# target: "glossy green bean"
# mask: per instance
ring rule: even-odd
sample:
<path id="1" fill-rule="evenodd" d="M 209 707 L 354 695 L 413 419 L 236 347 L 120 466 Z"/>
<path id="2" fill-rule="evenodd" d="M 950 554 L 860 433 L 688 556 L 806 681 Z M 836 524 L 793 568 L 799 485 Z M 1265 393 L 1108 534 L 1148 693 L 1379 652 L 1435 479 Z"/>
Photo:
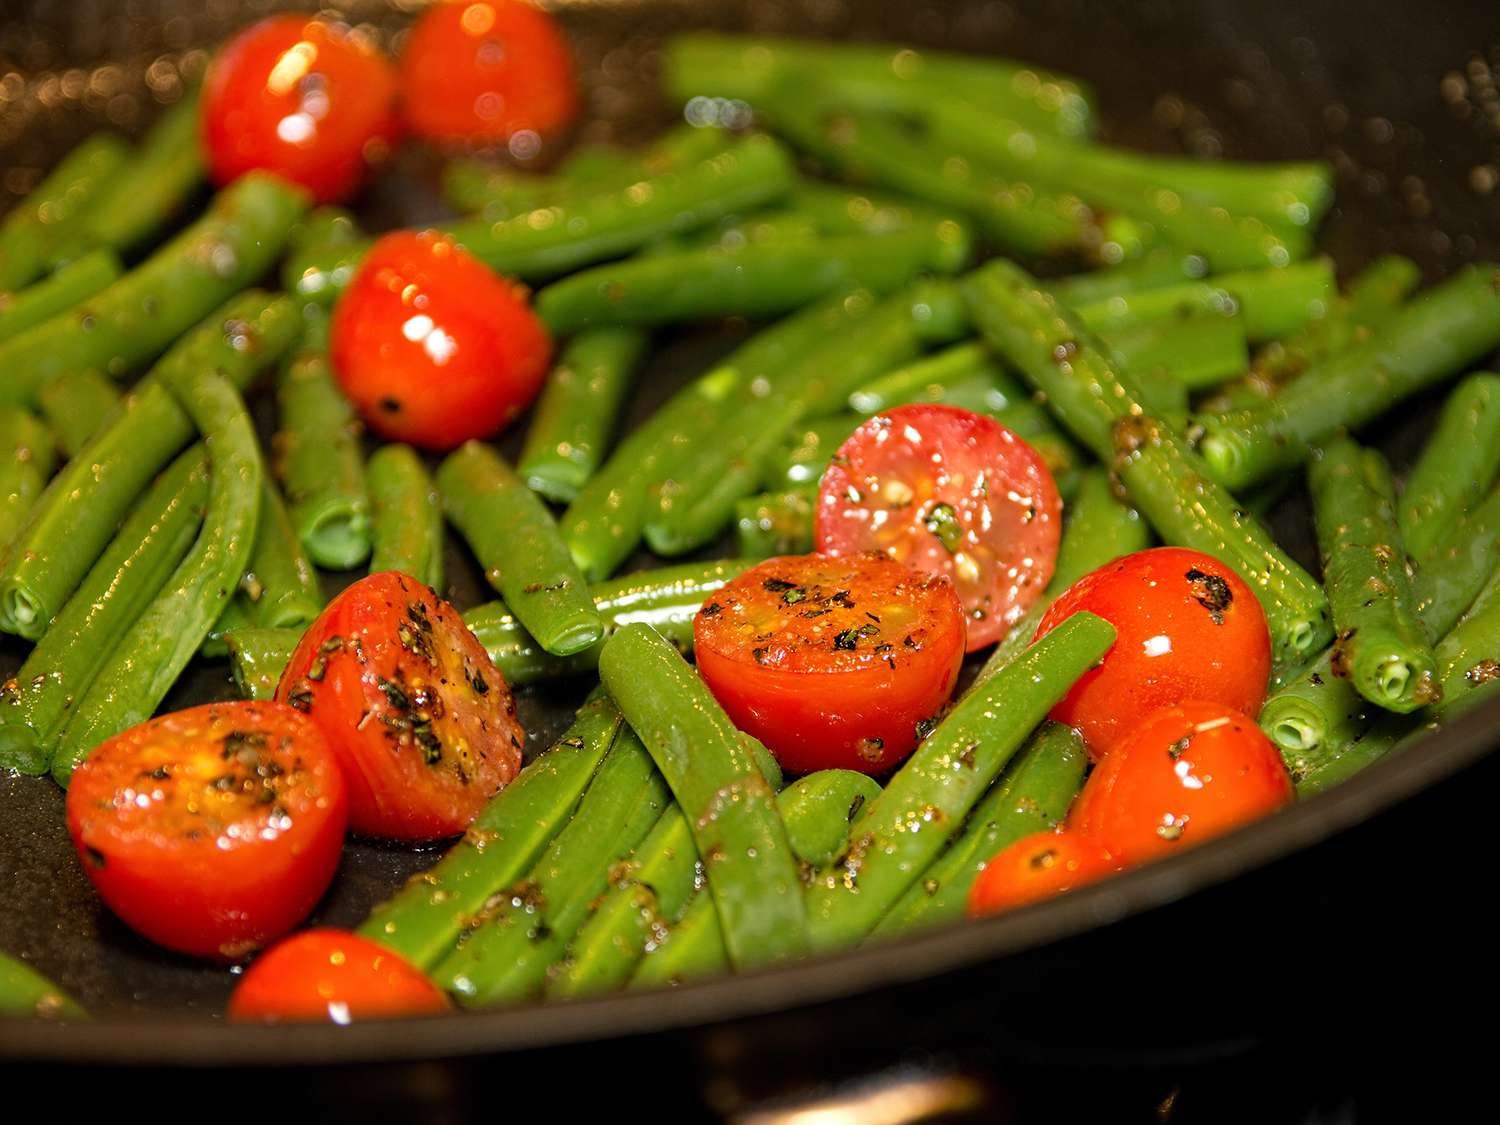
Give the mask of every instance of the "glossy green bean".
<path id="1" fill-rule="evenodd" d="M 950 210 L 927 206 L 905 196 L 857 190 L 848 186 L 805 180 L 794 187 L 782 204 L 792 213 L 809 219 L 817 231 L 826 236 L 891 234 L 918 228 L 937 231 L 944 222 L 963 224 L 962 216 Z"/>
<path id="2" fill-rule="evenodd" d="M 386 444 L 372 454 L 365 468 L 372 515 L 371 526 L 372 546 L 370 573 L 395 570 L 407 574 L 442 592 L 444 579 L 444 525 L 442 499 L 420 456 L 408 445 Z"/>
<path id="3" fill-rule="evenodd" d="M 813 550 L 816 503 L 816 489 L 802 488 L 754 495 L 737 500 L 735 507 L 736 540 L 739 554 L 748 559 L 762 559 L 785 555 L 807 554 Z"/>
<path id="4" fill-rule="evenodd" d="M 790 431 L 770 453 L 763 465 L 762 483 L 769 491 L 815 487 L 836 450 L 866 419 L 863 415 L 844 413 L 820 416 L 807 420 Z"/>
<path id="5" fill-rule="evenodd" d="M 42 275 L 57 254 L 72 242 L 105 183 L 128 160 L 129 146 L 116 135 L 98 132 L 74 148 L 28 196 L 12 207 L 0 223 L 0 292 L 21 290 Z"/>
<path id="6" fill-rule="evenodd" d="M 74 1020 L 87 1019 L 88 1015 L 81 1006 L 54 983 L 23 961 L 0 952 L 0 1016 L 9 1019 L 57 1019 Z"/>
<path id="7" fill-rule="evenodd" d="M 119 278 L 123 269 L 114 254 L 107 250 L 97 250 L 66 264 L 49 277 L 13 294 L 0 293 L 0 342 L 5 340 L 70 309 L 101 291 Z"/>
<path id="8" fill-rule="evenodd" d="M 866 774 L 844 769 L 825 769 L 804 776 L 778 795 L 778 809 L 783 819 L 794 852 L 800 861 L 815 868 L 832 864 L 842 852 L 849 839 L 851 828 L 882 793 L 881 785 Z"/>
<path id="9" fill-rule="evenodd" d="M 1050 281 L 1047 287 L 1060 302 L 1075 309 L 1149 290 L 1169 287 L 1185 282 L 1202 280 L 1208 274 L 1208 265 L 1201 257 L 1166 248 L 1158 248 L 1145 253 L 1141 257 L 1115 265 Z"/>
<path id="10" fill-rule="evenodd" d="M 292 525 L 281 495 L 268 477 L 263 481 L 256 535 L 248 566 L 241 578 L 238 599 L 243 599 L 249 622 L 257 628 L 305 628 L 322 612 L 324 600 L 317 576 Z"/>
<path id="11" fill-rule="evenodd" d="M 993 409 L 999 409 L 1015 398 L 1025 397 L 1026 392 L 1002 367 L 982 343 L 968 340 L 890 370 L 854 389 L 848 397 L 848 408 L 866 416 L 912 401 L 943 401 L 946 392 L 952 387 L 978 377 L 987 379 L 994 387 L 998 401 Z"/>
<path id="12" fill-rule="evenodd" d="M 198 193 L 206 177 L 199 139 L 198 97 L 192 94 L 163 113 L 118 175 L 113 177 L 90 208 L 82 231 L 86 244 L 108 247 L 124 253 L 136 251 L 160 235 Z M 250 280 L 257 280 L 265 267 L 250 276 Z"/>
<path id="13" fill-rule="evenodd" d="M 240 699 L 273 700 L 280 679 L 302 637 L 302 631 L 294 628 L 271 629 L 242 626 L 225 631 L 223 638 L 229 660 L 231 676 Z"/>
<path id="14" fill-rule="evenodd" d="M 331 304 L 349 283 L 371 241 L 353 216 L 346 213 L 329 214 L 325 207 L 312 212 L 296 229 L 279 273 L 283 288 L 300 299 L 320 304 Z"/>
<path id="15" fill-rule="evenodd" d="M 1396 511 L 1403 541 L 1409 553 L 1418 558 L 1437 544 L 1447 530 L 1487 494 L 1500 474 L 1500 375 L 1483 372 L 1465 378 L 1450 394 L 1420 457 L 1407 479 Z"/>
<path id="16" fill-rule="evenodd" d="M 47 421 L 64 453 L 71 458 L 79 453 L 121 409 L 122 396 L 114 381 L 98 371 L 88 369 L 63 373 L 51 380 L 41 391 L 38 398 L 38 408 Z"/>
<path id="17" fill-rule="evenodd" d="M 29 514 L 45 487 L 55 465 L 56 453 L 53 436 L 45 425 L 29 412 L 20 408 L 0 406 L 0 466 L 0 556 L 4 556 L 6 550 L 25 525 Z"/>
<path id="18" fill-rule="evenodd" d="M 1104 335 L 1104 341 L 1119 361 L 1139 377 L 1155 372 L 1187 391 L 1208 389 L 1247 370 L 1250 360 L 1247 340 L 1242 322 L 1237 318 L 1210 315 L 1184 317 L 1168 322 L 1143 324 Z"/>

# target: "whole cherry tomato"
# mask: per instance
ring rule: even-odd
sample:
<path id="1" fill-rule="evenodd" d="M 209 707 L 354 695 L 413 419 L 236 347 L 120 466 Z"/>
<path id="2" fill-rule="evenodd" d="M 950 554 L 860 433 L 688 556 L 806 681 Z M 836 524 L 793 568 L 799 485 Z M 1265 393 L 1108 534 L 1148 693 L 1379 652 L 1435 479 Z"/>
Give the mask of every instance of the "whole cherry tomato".
<path id="1" fill-rule="evenodd" d="M 354 1020 L 411 1016 L 443 1012 L 450 1006 L 444 994 L 420 970 L 386 948 L 350 932 L 332 929 L 314 929 L 288 937 L 255 959 L 232 994 L 228 1008 L 229 1018 L 242 1022 L 328 1022 L 346 1024 Z"/>
<path id="2" fill-rule="evenodd" d="M 1089 611 L 1112 622 L 1119 637 L 1100 666 L 1086 673 L 1051 714 L 1055 720 L 1079 728 L 1095 758 L 1106 754 L 1133 731 L 1144 715 L 1187 698 L 1214 700 L 1237 711 L 1255 715 L 1264 699 L 1271 663 L 1271 643 L 1264 613 L 1252 591 L 1230 567 L 1200 552 L 1165 546 L 1122 557 L 1083 577 L 1056 599 L 1037 628 L 1038 639 L 1076 611 Z"/>
<path id="3" fill-rule="evenodd" d="M 220 960 L 235 960 L 288 931 L 308 915 L 330 883 L 339 861 L 346 822 L 346 788 L 337 760 L 319 729 L 294 709 L 270 701 L 205 705 L 161 716 L 102 742 L 73 775 L 67 798 L 67 822 L 83 868 L 107 905 L 133 929 L 168 949 Z"/>
<path id="4" fill-rule="evenodd" d="M 222 185 L 253 169 L 264 169 L 308 188 L 321 203 L 346 199 L 358 189 L 371 167 L 386 159 L 399 137 L 395 71 L 375 47 L 350 29 L 309 15 L 291 14 L 264 19 L 234 37 L 217 55 L 205 80 L 200 111 L 200 131 L 213 180 Z"/>
<path id="5" fill-rule="evenodd" d="M 463 1 L 432 6 L 413 26 L 399 62 L 407 122 L 414 134 L 440 141 L 503 141 L 524 130 L 547 136 L 575 120 L 580 100 L 572 59 L 564 36 L 550 15 L 522 0 Z"/>
<path id="6" fill-rule="evenodd" d="M 349 790 L 349 826 L 355 832 L 388 839 L 423 841 L 457 835 L 467 827 L 490 796 L 510 781 L 520 769 L 524 735 L 506 682 L 456 610 L 421 583 L 398 572 L 382 572 L 356 582 L 335 599 L 306 632 L 277 685 L 277 698 L 308 715 L 322 730 L 344 770 Z"/>
<path id="7" fill-rule="evenodd" d="M 708 599 L 694 620 L 695 658 L 702 677 L 736 725 L 761 740 L 785 769 L 796 773 L 837 767 L 877 774 L 901 761 L 917 745 L 922 724 L 936 714 L 955 686 L 964 651 L 964 614 L 950 583 L 944 578 L 919 574 L 876 552 L 837 558 L 816 555 L 775 558 L 751 568 Z"/>
<path id="8" fill-rule="evenodd" d="M 494 273 L 442 234 L 396 232 L 379 239 L 369 251 L 336 308 L 331 327 L 331 354 L 341 386 L 371 428 L 384 437 L 436 450 L 452 449 L 466 440 L 490 437 L 511 422 L 537 397 L 552 353 L 549 335 L 529 307 L 524 290 Z"/>
<path id="9" fill-rule="evenodd" d="M 1018 840 L 990 859 L 969 892 L 967 912 L 972 917 L 997 913 L 1059 894 L 1109 875 L 1120 869 L 1120 864 L 1103 845 L 1077 832 L 1065 831 L 1042 831 Z"/>
<path id="10" fill-rule="evenodd" d="M 1171 854 L 1273 812 L 1294 799 L 1294 790 L 1281 756 L 1253 720 L 1217 702 L 1192 700 L 1152 713 L 1096 767 L 1070 812 L 1067 827 L 1098 841 L 1124 864 L 1133 864 Z"/>
<path id="11" fill-rule="evenodd" d="M 816 525 L 817 549 L 833 556 L 877 549 L 914 568 L 951 577 L 969 617 L 967 647 L 972 652 L 997 641 L 1040 595 L 1053 571 L 1059 542 L 1061 503 L 1055 484 L 1040 456 L 1023 440 L 993 419 L 952 406 L 932 404 L 899 407 L 868 419 L 838 450 L 820 484 Z"/>

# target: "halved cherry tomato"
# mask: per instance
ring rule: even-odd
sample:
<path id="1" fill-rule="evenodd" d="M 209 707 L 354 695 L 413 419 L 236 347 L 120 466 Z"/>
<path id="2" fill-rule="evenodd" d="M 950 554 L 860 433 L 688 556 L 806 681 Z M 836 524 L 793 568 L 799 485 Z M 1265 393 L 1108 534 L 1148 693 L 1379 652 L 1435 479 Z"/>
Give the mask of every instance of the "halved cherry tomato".
<path id="1" fill-rule="evenodd" d="M 354 583 L 330 604 L 304 635 L 278 685 L 277 698 L 308 715 L 322 729 L 344 770 L 350 792 L 349 828 L 369 836 L 410 841 L 438 839 L 462 833 L 489 797 L 510 781 L 520 768 L 524 735 L 506 682 L 455 609 L 421 583 L 398 572 L 382 572 Z"/>
<path id="2" fill-rule="evenodd" d="M 919 741 L 922 725 L 936 714 L 954 688 L 964 652 L 964 613 L 952 586 L 945 578 L 920 574 L 876 552 L 841 558 L 813 555 L 769 559 L 744 573 L 705 602 L 694 622 L 695 658 L 702 677 L 736 725 L 761 740 L 784 768 L 795 773 L 837 767 L 877 774 L 905 758 Z"/>
<path id="3" fill-rule="evenodd" d="M 551 354 L 551 339 L 528 305 L 524 289 L 498 276 L 446 237 L 436 232 L 396 232 L 379 239 L 369 251 L 338 304 L 332 321 L 331 354 L 341 387 L 373 430 L 385 437 L 436 450 L 448 450 L 470 439 L 487 438 L 506 426 L 530 404 L 541 388 Z"/>
<path id="4" fill-rule="evenodd" d="M 395 71 L 375 46 L 349 28 L 304 14 L 290 14 L 263 19 L 233 38 L 217 55 L 205 80 L 200 111 L 201 134 L 213 180 L 222 185 L 253 169 L 266 169 L 309 189 L 320 202 L 340 201 L 354 194 L 372 166 L 386 159 L 399 137 Z"/>
<path id="5" fill-rule="evenodd" d="M 1096 767 L 1070 812 L 1066 826 L 1098 841 L 1123 863 L 1133 864 L 1171 854 L 1273 812 L 1294 799 L 1294 790 L 1281 756 L 1253 720 L 1217 702 L 1192 700 L 1155 712 Z"/>
<path id="6" fill-rule="evenodd" d="M 434 5 L 414 24 L 404 48 L 400 65 L 406 117 L 413 133 L 438 141 L 505 140 L 524 130 L 545 136 L 571 123 L 579 111 L 579 95 L 573 62 L 565 38 L 551 16 L 523 0 L 461 2 Z"/>
<path id="7" fill-rule="evenodd" d="M 989 860 L 969 893 L 967 911 L 971 917 L 997 913 L 1059 894 L 1117 872 L 1121 865 L 1103 845 L 1077 832 L 1063 831 L 1043 831 L 1018 840 Z"/>
<path id="8" fill-rule="evenodd" d="M 152 719 L 101 743 L 73 775 L 67 798 L 67 824 L 86 873 L 108 906 L 138 933 L 163 946 L 197 956 L 233 961 L 292 929 L 311 911 L 331 881 L 341 853 L 347 810 L 345 784 L 336 758 L 320 730 L 297 711 L 275 702 L 243 702 L 203 705 Z"/>
<path id="9" fill-rule="evenodd" d="M 1055 484 L 1039 455 L 1023 440 L 993 419 L 949 405 L 906 405 L 868 419 L 838 450 L 820 485 L 816 523 L 817 549 L 833 556 L 877 549 L 914 568 L 951 577 L 969 617 L 967 648 L 972 652 L 997 641 L 1040 595 L 1053 572 L 1059 542 L 1061 503 Z"/>
<path id="10" fill-rule="evenodd" d="M 1053 719 L 1080 729 L 1093 756 L 1103 756 L 1134 730 L 1143 716 L 1188 698 L 1213 700 L 1235 710 L 1254 715 L 1263 703 L 1271 665 L 1270 636 L 1262 608 L 1251 590 L 1229 566 L 1199 552 L 1172 546 L 1139 552 L 1114 561 L 1080 579 L 1053 602 L 1037 629 L 1038 639 L 1075 612 L 1088 611 L 1111 621 L 1119 637 L 1100 666 L 1086 673 L 1052 712 Z"/>
<path id="11" fill-rule="evenodd" d="M 246 972 L 229 1000 L 228 1015 L 232 1020 L 244 1022 L 328 1022 L 346 1024 L 354 1020 L 401 1017 L 443 1012 L 450 1006 L 443 992 L 413 965 L 378 944 L 350 932 L 333 929 L 314 929 L 291 936 L 260 955 Z"/>

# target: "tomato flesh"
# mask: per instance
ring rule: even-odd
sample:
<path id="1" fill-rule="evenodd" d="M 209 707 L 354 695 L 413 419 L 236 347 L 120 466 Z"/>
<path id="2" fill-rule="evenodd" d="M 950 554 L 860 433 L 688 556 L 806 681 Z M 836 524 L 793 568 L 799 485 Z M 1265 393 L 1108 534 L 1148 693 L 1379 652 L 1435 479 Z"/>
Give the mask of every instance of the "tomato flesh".
<path id="1" fill-rule="evenodd" d="M 1103 756 L 1133 732 L 1141 717 L 1187 698 L 1214 700 L 1236 711 L 1255 715 L 1263 702 L 1271 666 L 1271 642 L 1264 614 L 1253 592 L 1229 566 L 1199 552 L 1170 546 L 1139 552 L 1114 561 L 1083 577 L 1055 600 L 1037 629 L 1038 639 L 1076 611 L 1089 611 L 1112 622 L 1118 638 L 1100 666 L 1086 673 L 1052 712 L 1052 718 L 1080 729 L 1093 757 Z"/>
<path id="2" fill-rule="evenodd" d="M 369 251 L 336 308 L 331 327 L 331 355 L 340 385 L 372 430 L 386 438 L 440 451 L 454 448 L 467 440 L 488 438 L 512 422 L 537 397 L 551 357 L 551 338 L 529 307 L 524 289 L 498 276 L 442 234 L 396 232 L 379 239 Z"/>
<path id="3" fill-rule="evenodd" d="M 1102 844 L 1077 832 L 1043 831 L 1016 841 L 989 860 L 969 894 L 967 911 L 973 917 L 997 913 L 1060 894 L 1118 871 L 1121 865 Z"/>
<path id="4" fill-rule="evenodd" d="M 694 622 L 695 657 L 701 675 L 735 724 L 762 741 L 788 772 L 841 768 L 879 774 L 902 760 L 918 744 L 921 726 L 938 712 L 956 683 L 964 649 L 964 615 L 956 595 L 947 579 L 917 573 L 876 552 L 839 558 L 815 555 L 772 558 L 745 572 L 705 602 Z"/>
<path id="5" fill-rule="evenodd" d="M 307 188 L 321 202 L 337 202 L 354 194 L 373 166 L 383 161 L 399 139 L 400 125 L 396 110 L 397 83 L 394 70 L 374 46 L 347 28 L 300 13 L 263 19 L 233 38 L 217 55 L 206 78 L 201 103 L 200 130 L 212 178 L 221 186 L 254 169 L 264 169 Z"/>
<path id="6" fill-rule="evenodd" d="M 1281 756 L 1253 720 L 1215 701 L 1190 700 L 1154 713 L 1096 767 L 1068 816 L 1068 827 L 1098 841 L 1123 863 L 1134 864 L 1166 856 L 1273 812 L 1294 799 L 1295 792 Z"/>
<path id="7" fill-rule="evenodd" d="M 307 714 L 320 727 L 344 769 L 349 789 L 349 828 L 367 836 L 420 842 L 457 835 L 467 827 L 490 796 L 510 781 L 520 769 L 524 735 L 506 682 L 454 608 L 416 580 L 394 571 L 362 578 L 332 602 L 304 635 L 278 685 L 277 698 Z"/>
<path id="8" fill-rule="evenodd" d="M 445 995 L 421 971 L 382 946 L 350 932 L 332 929 L 314 929 L 289 937 L 259 956 L 246 972 L 231 997 L 228 1009 L 230 1019 L 242 1022 L 329 1022 L 345 1024 L 357 1019 L 388 1018 L 438 1013 L 450 1008 Z"/>
<path id="9" fill-rule="evenodd" d="M 199 706 L 153 719 L 101 743 L 74 774 L 67 798 L 67 823 L 84 869 L 106 904 L 133 929 L 162 946 L 196 956 L 233 961 L 290 930 L 310 912 L 332 880 L 341 852 L 347 814 L 346 789 L 338 762 L 319 729 L 298 712 L 278 703 L 246 702 Z"/>
<path id="10" fill-rule="evenodd" d="M 902 406 L 869 419 L 840 447 L 823 477 L 818 498 L 816 540 L 819 551 L 836 556 L 877 549 L 912 567 L 952 579 L 969 618 L 967 646 L 971 652 L 998 641 L 1038 598 L 1054 570 L 1060 532 L 1061 502 L 1053 479 L 1036 451 L 1010 430 L 990 418 L 945 404 Z"/>

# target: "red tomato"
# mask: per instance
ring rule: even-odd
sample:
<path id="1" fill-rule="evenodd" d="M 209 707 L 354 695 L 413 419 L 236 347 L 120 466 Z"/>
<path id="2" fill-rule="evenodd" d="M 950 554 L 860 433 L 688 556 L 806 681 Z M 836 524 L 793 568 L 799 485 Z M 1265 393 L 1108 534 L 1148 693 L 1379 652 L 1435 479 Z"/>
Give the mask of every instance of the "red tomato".
<path id="1" fill-rule="evenodd" d="M 1188 549 L 1165 547 L 1135 553 L 1114 561 L 1080 579 L 1053 603 L 1038 626 L 1038 639 L 1073 613 L 1086 610 L 1111 621 L 1119 637 L 1100 666 L 1086 673 L 1051 714 L 1054 720 L 1079 728 L 1095 758 L 1104 755 L 1133 731 L 1143 716 L 1187 698 L 1209 699 L 1243 713 L 1256 714 L 1264 699 L 1271 663 L 1270 636 L 1262 608 L 1251 590 L 1232 569 L 1212 557 Z"/>
<path id="2" fill-rule="evenodd" d="M 1061 504 L 1054 481 L 1039 455 L 1026 442 L 993 419 L 948 405 L 909 405 L 870 418 L 839 448 L 820 484 L 816 529 L 818 550 L 835 556 L 877 549 L 912 567 L 952 578 L 969 618 L 967 648 L 974 651 L 997 641 L 1039 596 L 1053 573 L 1059 540 Z"/>
<path id="3" fill-rule="evenodd" d="M 350 932 L 332 929 L 314 929 L 291 936 L 259 956 L 246 972 L 229 1000 L 228 1013 L 231 1020 L 261 1022 L 328 1022 L 346 1024 L 356 1019 L 389 1018 L 443 1012 L 450 1007 L 444 994 L 420 970 L 386 948 Z"/>
<path id="4" fill-rule="evenodd" d="M 385 160 L 399 137 L 394 70 L 374 46 L 345 27 L 300 13 L 266 18 L 241 32 L 219 51 L 204 82 L 199 127 L 213 179 L 222 185 L 253 169 L 264 169 L 308 188 L 320 202 L 335 202 L 353 195 L 372 166 Z"/>
<path id="5" fill-rule="evenodd" d="M 1196 844 L 1276 810 L 1294 799 L 1294 790 L 1281 756 L 1253 720 L 1217 702 L 1193 700 L 1155 712 L 1096 767 L 1069 814 L 1067 826 L 1100 842 L 1125 865 L 1150 860 Z"/>
<path id="6" fill-rule="evenodd" d="M 579 111 L 579 96 L 573 62 L 564 36 L 550 15 L 520 0 L 438 4 L 429 9 L 412 28 L 401 58 L 401 78 L 407 122 L 414 133 L 437 141 L 504 140 L 525 129 L 545 136 L 574 121 Z"/>
<path id="7" fill-rule="evenodd" d="M 757 565 L 717 592 L 700 610 L 694 622 L 695 658 L 702 677 L 736 725 L 761 740 L 785 769 L 796 773 L 838 767 L 878 774 L 910 754 L 919 739 L 919 727 L 939 710 L 955 686 L 964 651 L 964 614 L 951 585 L 945 579 L 921 575 L 876 552 L 837 559 L 818 555 L 774 558 Z"/>
<path id="8" fill-rule="evenodd" d="M 506 682 L 454 608 L 418 581 L 397 572 L 382 572 L 358 581 L 333 601 L 305 634 L 278 684 L 277 698 L 309 715 L 323 731 L 344 770 L 349 789 L 351 830 L 371 836 L 408 841 L 439 839 L 463 832 L 489 797 L 510 781 L 520 768 L 524 735 Z"/>
<path id="9" fill-rule="evenodd" d="M 552 350 L 548 333 L 530 309 L 523 288 L 499 277 L 442 234 L 396 232 L 379 239 L 369 251 L 336 308 L 332 323 L 331 354 L 342 388 L 373 430 L 385 437 L 436 450 L 452 449 L 467 440 L 487 438 L 508 424 L 530 404 L 541 388 Z"/>
<path id="10" fill-rule="evenodd" d="M 990 859 L 969 892 L 967 912 L 972 917 L 997 913 L 1059 894 L 1119 871 L 1120 864 L 1103 845 L 1077 832 L 1042 831 L 1018 840 Z"/>
<path id="11" fill-rule="evenodd" d="M 301 714 L 276 702 L 209 704 L 165 715 L 102 742 L 74 774 L 67 797 L 67 823 L 85 871 L 108 906 L 136 931 L 163 946 L 197 956 L 233 961 L 288 931 L 308 915 L 330 883 L 339 860 L 346 821 L 346 789 L 338 763 L 321 732 Z"/>

